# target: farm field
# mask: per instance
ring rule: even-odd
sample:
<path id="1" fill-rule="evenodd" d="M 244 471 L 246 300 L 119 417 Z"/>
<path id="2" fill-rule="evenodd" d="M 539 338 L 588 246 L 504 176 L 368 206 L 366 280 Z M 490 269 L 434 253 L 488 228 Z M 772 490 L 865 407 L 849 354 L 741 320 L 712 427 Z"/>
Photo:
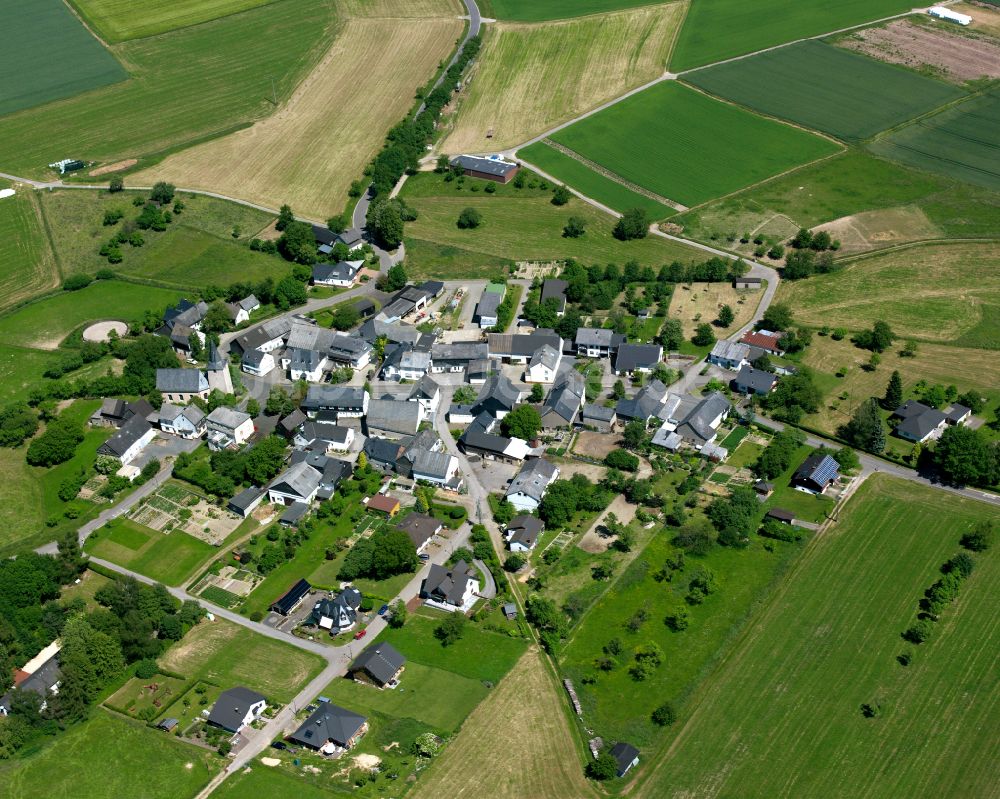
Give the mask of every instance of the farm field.
<path id="1" fill-rule="evenodd" d="M 339 792 L 334 793 L 281 770 L 272 769 L 255 762 L 250 768 L 241 770 L 221 784 L 214 794 L 221 799 L 244 799 L 248 796 L 268 797 L 268 799 L 329 799 L 333 796 L 344 796 Z"/>
<path id="2" fill-rule="evenodd" d="M 997 150 L 1000 146 L 1000 93 L 986 93 L 888 134 L 869 145 L 875 153 L 889 157 L 915 167 L 962 180 L 994 190 L 1000 190 L 1000 169 L 997 162 Z"/>
<path id="3" fill-rule="evenodd" d="M 956 11 L 973 16 L 973 21 L 970 26 L 971 30 L 991 36 L 1000 37 L 1000 9 L 995 9 L 980 3 L 960 2 L 951 7 Z"/>
<path id="4" fill-rule="evenodd" d="M 28 13 L 23 4 L 15 0 L 0 0 L 0 24 L 5 33 L 5 49 L 3 65 L 0 69 L 0 84 L 5 87 L 0 99 L 0 115 L 12 113 L 83 93 L 124 80 L 128 75 L 112 54 L 101 45 L 60 0 L 36 0 Z"/>
<path id="5" fill-rule="evenodd" d="M 753 291 L 735 289 L 729 281 L 724 283 L 707 283 L 679 284 L 675 286 L 668 309 L 668 317 L 679 318 L 686 338 L 690 338 L 698 325 L 703 322 L 711 322 L 715 319 L 721 306 L 727 304 L 733 309 L 735 316 L 734 322 L 727 328 L 712 327 L 718 338 L 724 338 L 740 328 L 750 320 L 756 310 L 763 295 L 764 289 Z"/>
<path id="6" fill-rule="evenodd" d="M 1000 303 L 1000 243 L 955 243 L 908 247 L 854 259 L 835 274 L 815 276 L 808 280 L 782 282 L 777 297 L 795 309 L 796 319 L 812 326 L 841 326 L 854 330 L 870 326 L 875 319 L 884 319 L 899 336 L 944 343 L 961 341 L 971 330 L 979 330 L 981 348 L 1000 348 L 1000 320 L 995 309 Z"/>
<path id="7" fill-rule="evenodd" d="M 662 75 L 685 8 L 684 1 L 542 24 L 499 23 L 490 27 L 467 88 L 459 97 L 459 110 L 441 149 L 447 153 L 478 152 L 486 148 L 497 150 L 515 146 L 626 91 Z"/>
<path id="8" fill-rule="evenodd" d="M 232 131 L 273 111 L 271 77 L 280 103 L 328 48 L 333 29 L 333 14 L 329 0 L 302 0 L 294 4 L 295 13 L 289 13 L 290 4 L 287 0 L 161 36 L 127 42 L 113 47 L 114 54 L 129 67 L 130 79 L 77 97 L 0 118 L 0 166 L 6 171 L 29 176 L 52 176 L 46 165 L 61 157 L 73 157 L 107 163 L 130 157 L 140 159 L 140 166 L 152 156 Z"/>
<path id="9" fill-rule="evenodd" d="M 286 643 L 262 636 L 224 620 L 198 624 L 180 641 L 174 644 L 158 661 L 163 668 L 183 674 L 192 680 L 201 679 L 226 688 L 237 683 L 258 690 L 274 702 L 288 703 L 302 687 L 321 670 L 323 662 L 319 656 L 304 651 Z"/>
<path id="10" fill-rule="evenodd" d="M 351 17 L 340 26 L 336 39 L 317 66 L 275 113 L 253 126 L 171 156 L 135 178 L 145 183 L 163 178 L 187 187 L 207 189 L 272 207 L 288 203 L 301 215 L 322 221 L 343 210 L 349 185 L 381 147 L 385 134 L 412 106 L 414 93 L 449 55 L 462 29 L 456 0 L 439 0 L 436 16 L 423 18 Z"/>
<path id="11" fill-rule="evenodd" d="M 471 714 L 457 737 L 449 744 L 431 767 L 421 775 L 409 796 L 413 799 L 429 799 L 446 793 L 456 796 L 477 796 L 483 785 L 490 786 L 489 794 L 496 799 L 519 799 L 523 797 L 548 797 L 552 799 L 591 799 L 598 795 L 583 776 L 583 753 L 575 746 L 576 736 L 569 726 L 565 700 L 555 679 L 537 651 L 529 651 L 523 655 L 509 674 Z"/>
<path id="12" fill-rule="evenodd" d="M 82 799 L 105 799 L 110 796 L 140 796 L 144 799 L 175 799 L 194 796 L 208 781 L 218 768 L 218 759 L 213 753 L 175 741 L 161 732 L 114 716 L 104 711 L 95 711 L 90 719 L 67 730 L 33 755 L 0 763 L 0 778 L 4 785 L 4 795 L 10 799 L 35 799 L 42 796 Z"/>
<path id="13" fill-rule="evenodd" d="M 545 260 L 571 257 L 602 262 L 624 262 L 634 259 L 644 264 L 663 264 L 676 259 L 685 262 L 703 259 L 700 252 L 685 245 L 652 236 L 626 243 L 612 237 L 615 219 L 577 198 L 560 207 L 551 203 L 552 191 L 527 188 L 519 190 L 510 185 L 500 188 L 492 195 L 481 192 L 483 182 L 473 179 L 445 183 L 439 175 L 421 172 L 407 181 L 401 194 L 418 212 L 417 221 L 407 223 L 406 236 L 497 257 L 518 260 Z M 479 228 L 467 230 L 459 229 L 456 224 L 460 212 L 468 206 L 480 211 L 483 221 Z M 586 220 L 586 233 L 578 238 L 564 238 L 562 231 L 570 216 L 578 216 Z M 472 185 L 481 189 L 478 193 L 470 192 Z"/>
<path id="14" fill-rule="evenodd" d="M 411 278 L 438 279 L 444 280 L 469 278 L 502 279 L 514 262 L 498 256 L 490 256 L 470 250 L 449 245 L 443 245 L 407 236 L 405 240 L 407 270 Z"/>
<path id="15" fill-rule="evenodd" d="M 481 7 L 485 16 L 488 10 L 490 15 L 502 20 L 514 20 L 528 22 L 563 19 L 648 5 L 652 0 L 485 0 Z"/>
<path id="16" fill-rule="evenodd" d="M 850 141 L 863 140 L 963 96 L 957 87 L 897 66 L 887 64 L 824 42 L 812 40 L 690 73 L 685 80 L 706 91 L 768 115 L 778 117 Z"/>
<path id="17" fill-rule="evenodd" d="M 221 17 L 251 9 L 275 0 L 178 0 L 148 0 L 142 3 L 142 10 L 138 13 L 133 0 L 70 0 L 71 4 L 89 25 L 95 29 L 105 41 L 112 43 L 164 33 L 176 29 L 199 24 Z"/>
<path id="18" fill-rule="evenodd" d="M 815 135 L 755 115 L 713 99 L 673 82 L 662 82 L 555 134 L 550 138 L 619 175 L 661 196 L 691 206 L 736 190 L 747 185 L 836 152 L 838 146 Z"/>
<path id="19" fill-rule="evenodd" d="M 66 336 L 85 323 L 112 318 L 129 321 L 141 316 L 146 309 L 162 309 L 181 298 L 178 291 L 128 283 L 116 280 L 95 281 L 84 289 L 71 292 L 63 291 L 36 301 L 0 318 L 0 335 L 7 344 L 43 349 L 55 349 Z"/>
<path id="20" fill-rule="evenodd" d="M 790 5 L 782 0 L 759 0 L 751 4 L 733 0 L 692 0 L 670 64 L 671 71 L 678 72 L 804 38 L 814 36 L 909 11 L 913 5 L 905 0 L 843 0 L 834 4 L 821 0 L 806 0 Z"/>
<path id="21" fill-rule="evenodd" d="M 215 551 L 213 547 L 179 530 L 163 533 L 145 527 L 129 519 L 115 519 L 106 526 L 111 529 L 101 528 L 88 537 L 85 548 L 88 553 L 143 574 L 167 585 L 176 586 L 183 584 L 193 571 Z"/>
<path id="22" fill-rule="evenodd" d="M 0 200 L 0 312 L 33 295 L 57 287 L 59 280 L 59 274 L 43 229 L 35 201 L 29 190 L 19 190 L 15 196 Z"/>
<path id="23" fill-rule="evenodd" d="M 998 710 L 996 667 L 998 622 L 989 599 L 1000 589 L 1000 568 L 995 550 L 976 558 L 977 568 L 963 586 L 957 602 L 945 611 L 930 640 L 914 650 L 911 666 L 902 668 L 895 657 L 908 648 L 899 635 L 913 620 L 919 597 L 938 576 L 941 563 L 960 550 L 957 539 L 977 521 L 996 514 L 989 506 L 876 474 L 850 500 L 835 530 L 813 543 L 783 588 L 712 676 L 672 745 L 631 795 L 642 797 L 800 796 L 857 797 L 860 785 L 866 797 L 930 796 L 956 797 L 997 795 L 990 755 L 996 744 L 995 721 Z M 860 705 L 877 701 L 883 708 L 876 720 L 862 717 Z"/>

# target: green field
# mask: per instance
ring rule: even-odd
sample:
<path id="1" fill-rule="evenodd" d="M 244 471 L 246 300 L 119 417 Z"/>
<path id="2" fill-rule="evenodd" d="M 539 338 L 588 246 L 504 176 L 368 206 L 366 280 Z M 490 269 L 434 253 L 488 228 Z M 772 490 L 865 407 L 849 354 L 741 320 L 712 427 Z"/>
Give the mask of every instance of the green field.
<path id="1" fill-rule="evenodd" d="M 488 15 L 504 20 L 531 22 L 569 18 L 598 13 L 626 9 L 651 4 L 659 0 L 488 0 L 481 4 L 484 16 Z"/>
<path id="2" fill-rule="evenodd" d="M 0 310 L 7 308 L 26 298 L 56 286 L 59 279 L 33 200 L 28 191 L 22 190 L 15 196 L 0 200 Z"/>
<path id="3" fill-rule="evenodd" d="M 959 550 L 958 539 L 976 521 L 997 515 L 988 505 L 875 474 L 850 501 L 836 528 L 813 543 L 782 589 L 727 656 L 678 723 L 672 747 L 659 759 L 649 758 L 649 777 L 632 795 L 639 797 L 828 797 L 985 797 L 998 795 L 994 761 L 1000 700 L 996 663 L 1000 623 L 992 600 L 1000 589 L 1000 559 L 996 550 L 976 556 L 977 568 L 963 584 L 958 601 L 944 612 L 930 640 L 917 648 L 906 645 L 899 635 L 913 620 L 922 592 L 938 578 L 940 565 Z M 879 702 L 882 712 L 873 720 L 862 717 L 862 703 Z M 914 649 L 912 664 L 904 669 L 895 658 L 906 649 Z"/>
<path id="4" fill-rule="evenodd" d="M 0 163 L 5 171 L 26 175 L 49 175 L 46 165 L 58 158 L 69 157 L 108 162 L 130 157 L 142 159 L 239 128 L 274 111 L 271 78 L 279 101 L 287 97 L 328 46 L 332 32 L 333 8 L 327 0 L 284 1 L 175 32 L 113 46 L 114 53 L 129 67 L 131 79 L 78 97 L 0 118 Z M 48 62 L 53 62 L 50 43 L 38 48 L 38 39 L 27 37 Z M 45 0 L 64 9 L 58 0 Z M 14 0 L 5 1 L 14 8 Z"/>
<path id="5" fill-rule="evenodd" d="M 6 799 L 36 799 L 40 797 L 73 797 L 77 799 L 106 799 L 110 797 L 141 797 L 145 799 L 176 799 L 193 797 L 218 769 L 218 760 L 212 752 L 171 740 L 170 736 L 141 724 L 124 720 L 104 711 L 97 711 L 92 718 L 61 733 L 37 752 L 21 759 L 0 762 L 0 775 Z"/>
<path id="6" fill-rule="evenodd" d="M 893 132 L 871 144 L 872 151 L 915 167 L 962 180 L 994 190 L 1000 190 L 1000 165 L 997 154 L 1000 149 L 1000 93 L 989 93 L 974 98 Z"/>
<path id="7" fill-rule="evenodd" d="M 710 93 L 771 116 L 777 117 L 851 141 L 865 139 L 960 97 L 964 94 L 956 87 L 907 69 L 872 59 L 820 41 L 812 40 L 690 73 L 685 80 Z"/>
<path id="8" fill-rule="evenodd" d="M 133 0 L 71 0 L 73 6 L 89 25 L 96 29 L 104 40 L 112 43 L 164 33 L 171 30 L 198 24 L 263 5 L 274 0 L 144 0 L 139 11 Z"/>
<path id="9" fill-rule="evenodd" d="M 181 585 L 214 550 L 212 546 L 178 530 L 166 534 L 145 527 L 127 519 L 115 519 L 107 525 L 110 529 L 102 528 L 88 537 L 85 548 L 88 553 L 145 575 L 171 586 Z"/>
<path id="10" fill-rule="evenodd" d="M 221 799 L 244 799 L 248 796 L 268 797 L 266 799 L 328 799 L 332 796 L 342 796 L 340 792 L 333 793 L 293 775 L 255 763 L 251 768 L 241 770 L 221 784 L 214 794 Z"/>
<path id="11" fill-rule="evenodd" d="M 688 205 L 698 204 L 837 151 L 835 143 L 718 101 L 671 81 L 665 81 L 556 133 L 550 138 L 630 181 L 664 197 Z"/>
<path id="12" fill-rule="evenodd" d="M 115 58 L 86 29 L 61 0 L 36 0 L 28 9 L 26 4 L 17 0 L 0 0 L 0 23 L 5 35 L 4 55 L 0 73 L 0 83 L 4 88 L 0 98 L 0 116 L 79 94 L 124 80 L 128 75 Z M 73 157 L 61 153 L 58 158 Z"/>
<path id="13" fill-rule="evenodd" d="M 815 36 L 910 10 L 913 5 L 906 0 L 840 0 L 834 3 L 827 0 L 801 0 L 792 4 L 784 0 L 756 0 L 752 4 L 739 0 L 692 0 L 684 25 L 681 30 L 669 67 L 675 72 L 719 61 L 807 37 Z"/>

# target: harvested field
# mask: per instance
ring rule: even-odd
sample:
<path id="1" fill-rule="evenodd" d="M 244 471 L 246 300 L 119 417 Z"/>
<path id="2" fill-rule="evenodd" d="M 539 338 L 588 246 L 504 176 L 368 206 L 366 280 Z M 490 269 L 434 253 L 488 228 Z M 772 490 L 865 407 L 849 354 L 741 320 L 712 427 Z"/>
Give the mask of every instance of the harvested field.
<path id="1" fill-rule="evenodd" d="M 864 212 L 839 218 L 831 222 L 814 227 L 814 231 L 825 231 L 841 243 L 840 253 L 847 254 L 869 251 L 873 249 L 943 236 L 942 231 L 930 221 L 923 209 L 916 205 Z"/>
<path id="2" fill-rule="evenodd" d="M 974 31 L 1000 38 L 1000 9 L 977 2 L 973 3 L 961 2 L 950 7 L 955 11 L 972 16 L 973 21 L 969 28 Z"/>
<path id="3" fill-rule="evenodd" d="M 114 42 L 150 36 L 176 29 L 206 22 L 227 15 L 241 12 L 274 1 L 270 0 L 143 0 L 140 10 L 134 0 L 69 0 L 80 14 L 106 41 Z"/>
<path id="4" fill-rule="evenodd" d="M 59 283 L 60 277 L 57 265 L 46 237 L 36 197 L 31 189 L 21 188 L 15 196 L 0 200 L 0 311 L 13 306 L 35 295 L 55 288 Z"/>
<path id="5" fill-rule="evenodd" d="M 134 177 L 142 185 L 162 178 L 188 187 L 208 189 L 274 208 L 287 202 L 301 215 L 323 220 L 343 210 L 348 185 L 359 176 L 361 167 L 380 150 L 385 132 L 409 110 L 416 90 L 448 55 L 463 28 L 452 0 L 440 0 L 437 17 L 416 19 L 399 17 L 351 18 L 344 22 L 327 54 L 278 111 L 251 127 L 179 153 Z"/>
<path id="6" fill-rule="evenodd" d="M 136 158 L 126 159 L 94 169 L 88 172 L 89 176 L 94 177 L 128 169 L 138 163 Z"/>
<path id="7" fill-rule="evenodd" d="M 507 148 L 521 143 L 566 120 L 570 119 L 662 74 L 686 4 L 678 2 L 561 21 L 538 24 L 501 23 L 487 28 L 487 38 L 465 91 L 459 95 L 459 109 L 450 132 L 440 147 L 444 152 L 455 153 Z"/>
<path id="8" fill-rule="evenodd" d="M 425 799 L 438 796 L 444 791 L 456 799 L 471 799 L 482 795 L 483 786 L 488 785 L 491 799 L 521 799 L 525 797 L 544 797 L 548 799 L 583 799 L 597 795 L 583 776 L 582 755 L 574 744 L 576 738 L 567 721 L 567 704 L 553 676 L 536 650 L 525 653 L 515 667 L 466 720 L 461 731 L 429 769 L 422 774 L 410 796 L 414 799 Z M 497 725 L 497 718 L 504 718 L 504 724 Z"/>
<path id="9" fill-rule="evenodd" d="M 886 62 L 917 69 L 930 70 L 945 78 L 959 83 L 975 79 L 1000 77 L 1000 42 L 989 39 L 955 34 L 938 25 L 913 24 L 909 21 L 899 20 L 882 27 L 866 28 L 838 41 L 838 45 Z"/>
<path id="10" fill-rule="evenodd" d="M 669 318 L 679 318 L 686 338 L 690 338 L 699 324 L 706 322 L 711 323 L 716 317 L 722 305 L 727 304 L 734 310 L 735 318 L 733 324 L 726 328 L 714 328 L 717 338 L 722 338 L 746 324 L 754 313 L 763 294 L 763 290 L 738 290 L 732 287 L 731 283 L 709 283 L 677 284 L 671 298 L 668 313 Z"/>

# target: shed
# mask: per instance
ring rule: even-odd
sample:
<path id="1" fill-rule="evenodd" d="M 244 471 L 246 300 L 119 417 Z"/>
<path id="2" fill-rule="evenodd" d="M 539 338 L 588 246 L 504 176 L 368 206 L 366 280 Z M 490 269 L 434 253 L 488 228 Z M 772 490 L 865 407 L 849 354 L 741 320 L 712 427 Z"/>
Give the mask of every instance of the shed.
<path id="1" fill-rule="evenodd" d="M 370 511 L 384 514 L 391 518 L 395 516 L 400 510 L 400 504 L 397 499 L 384 495 L 379 494 L 370 498 L 367 503 L 367 509 Z"/>
<path id="2" fill-rule="evenodd" d="M 295 610 L 307 594 L 312 590 L 312 586 L 304 579 L 300 579 L 280 598 L 272 604 L 271 610 L 282 615 L 287 616 Z"/>
<path id="3" fill-rule="evenodd" d="M 794 514 L 790 511 L 776 507 L 768 510 L 766 514 L 766 518 L 774 519 L 785 524 L 793 524 L 795 520 Z"/>

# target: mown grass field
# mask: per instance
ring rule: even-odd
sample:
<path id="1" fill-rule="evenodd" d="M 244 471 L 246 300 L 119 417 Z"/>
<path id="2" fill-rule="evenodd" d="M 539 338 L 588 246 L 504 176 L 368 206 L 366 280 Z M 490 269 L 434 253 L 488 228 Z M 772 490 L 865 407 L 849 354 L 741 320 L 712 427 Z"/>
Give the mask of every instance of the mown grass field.
<path id="1" fill-rule="evenodd" d="M 921 593 L 938 577 L 940 564 L 959 550 L 958 538 L 978 520 L 996 516 L 990 506 L 875 474 L 851 499 L 837 526 L 812 545 L 782 589 L 709 680 L 666 754 L 656 759 L 646 779 L 631 795 L 642 797 L 802 797 L 997 796 L 992 754 L 997 744 L 995 721 L 1000 710 L 996 663 L 1000 623 L 991 599 L 1000 589 L 1000 561 L 995 550 L 980 556 L 956 603 L 945 611 L 930 640 L 914 650 L 911 666 L 902 668 L 895 657 L 908 648 L 899 635 L 913 620 Z M 881 703 L 880 716 L 867 720 L 860 712 L 861 704 Z"/>
<path id="2" fill-rule="evenodd" d="M 333 793 L 281 770 L 269 768 L 255 762 L 250 768 L 241 770 L 221 784 L 214 794 L 222 799 L 244 799 L 248 796 L 261 796 L 270 799 L 328 799 L 332 796 L 341 796 L 339 792 Z"/>
<path id="3" fill-rule="evenodd" d="M 170 736 L 139 723 L 130 722 L 103 711 L 95 711 L 92 718 L 63 732 L 54 740 L 47 740 L 40 750 L 24 758 L 5 761 L 0 765 L 0 778 L 4 785 L 4 795 L 10 799 L 35 799 L 42 796 L 84 799 L 105 799 L 111 796 L 132 796 L 147 799 L 175 799 L 194 796 L 218 769 L 219 760 L 213 753 L 172 740 Z"/>
<path id="4" fill-rule="evenodd" d="M 670 81 L 662 82 L 553 135 L 552 139 L 632 182 L 669 199 L 691 206 L 736 190 L 747 185 L 838 151 L 837 145 L 812 134 L 755 115 Z"/>
<path id="5" fill-rule="evenodd" d="M 452 153 L 498 150 L 516 145 L 662 74 L 686 5 L 683 1 L 541 24 L 503 23 L 487 27 L 487 36 L 467 89 L 460 95 L 458 115 L 440 149 Z"/>
<path id="6" fill-rule="evenodd" d="M 448 56 L 463 29 L 456 0 L 438 0 L 436 15 L 418 19 L 405 17 L 350 17 L 339 26 L 336 38 L 317 66 L 275 113 L 249 128 L 171 156 L 136 178 L 146 183 L 163 178 L 185 186 L 212 190 L 274 208 L 288 202 L 299 214 L 322 221 L 344 209 L 348 186 L 383 145 L 384 135 L 412 106 L 415 92 Z M 393 2 L 387 10 L 404 5 Z"/>
<path id="7" fill-rule="evenodd" d="M 884 319 L 901 336 L 943 343 L 958 342 L 975 329 L 980 339 L 979 347 L 1000 349 L 1000 317 L 996 312 L 1000 299 L 1000 244 L 957 243 L 908 247 L 855 259 L 835 274 L 819 275 L 804 281 L 784 281 L 779 288 L 779 300 L 787 302 L 795 309 L 796 318 L 812 326 L 841 326 L 854 330 L 870 326 L 875 319 Z"/>
<path id="8" fill-rule="evenodd" d="M 102 558 L 150 577 L 167 585 L 176 586 L 183 584 L 199 565 L 215 551 L 210 545 L 178 530 L 165 534 L 145 527 L 128 519 L 118 519 L 110 523 L 111 529 L 101 528 L 87 538 L 86 551 L 96 557 Z"/>
<path id="9" fill-rule="evenodd" d="M 652 0 L 486 0 L 481 5 L 484 16 L 488 14 L 502 20 L 514 20 L 526 22 L 533 22 L 562 19 L 648 5 Z"/>
<path id="10" fill-rule="evenodd" d="M 159 659 L 159 663 L 168 670 L 183 674 L 190 679 L 202 680 L 227 688 L 233 685 L 244 685 L 262 693 L 271 700 L 282 703 L 288 703 L 302 687 L 323 668 L 323 660 L 318 656 L 304 651 L 286 643 L 262 636 L 224 620 L 204 622 L 195 627 L 180 641 L 175 644 Z"/>
<path id="11" fill-rule="evenodd" d="M 0 312 L 33 295 L 57 287 L 59 280 L 59 275 L 30 189 L 21 189 L 15 196 L 0 200 Z"/>
<path id="12" fill-rule="evenodd" d="M 130 157 L 141 159 L 228 132 L 274 111 L 271 78 L 280 103 L 328 48 L 333 30 L 333 11 L 329 0 L 284 1 L 168 34 L 115 45 L 111 50 L 129 69 L 130 79 L 70 99 L 0 118 L 0 163 L 5 171 L 27 176 L 52 175 L 46 165 L 58 158 L 73 157 L 107 163 Z M 51 43 L 35 48 L 52 62 Z"/>
<path id="13" fill-rule="evenodd" d="M 133 0 L 70 0 L 74 8 L 105 41 L 112 43 L 164 33 L 172 30 L 202 23 L 263 5 L 274 0 L 192 0 L 145 0 L 139 10 Z"/>
<path id="14" fill-rule="evenodd" d="M 60 0 L 36 0 L 29 9 L 17 0 L 0 0 L 0 24 L 5 34 L 5 51 L 0 73 L 0 84 L 5 88 L 0 97 L 0 116 L 80 94 L 124 80 L 128 75 L 112 54 L 101 45 Z M 49 160 L 72 156 L 60 155 Z"/>
<path id="15" fill-rule="evenodd" d="M 459 734 L 419 778 L 410 796 L 414 799 L 429 799 L 446 793 L 456 796 L 480 795 L 483 786 L 489 786 L 488 794 L 496 799 L 520 799 L 524 797 L 546 797 L 550 799 L 591 799 L 598 794 L 583 776 L 583 754 L 575 744 L 576 736 L 569 724 L 565 700 L 554 677 L 536 650 L 524 653 L 513 669 L 468 718 Z"/>
<path id="16" fill-rule="evenodd" d="M 458 279 L 467 278 L 502 279 L 514 262 L 498 256 L 491 256 L 458 247 L 407 237 L 405 241 L 408 274 L 413 278 L 438 279 Z"/>
<path id="17" fill-rule="evenodd" d="M 997 152 L 1000 147 L 1000 93 L 993 92 L 976 97 L 888 134 L 870 145 L 873 151 L 915 167 L 962 180 L 993 190 L 1000 190 L 1000 165 L 998 165 Z"/>
<path id="18" fill-rule="evenodd" d="M 686 70 L 807 37 L 814 36 L 911 10 L 912 4 L 904 0 L 842 0 L 834 4 L 823 0 L 804 0 L 791 4 L 781 0 L 758 0 L 748 3 L 737 0 L 692 0 L 670 64 L 672 71 Z"/>
<path id="19" fill-rule="evenodd" d="M 895 126 L 962 96 L 963 92 L 957 87 L 904 68 L 863 56 L 821 41 L 812 40 L 690 73 L 684 80 L 706 91 L 768 115 L 777 117 L 851 141 L 866 139 L 881 131 Z"/>

